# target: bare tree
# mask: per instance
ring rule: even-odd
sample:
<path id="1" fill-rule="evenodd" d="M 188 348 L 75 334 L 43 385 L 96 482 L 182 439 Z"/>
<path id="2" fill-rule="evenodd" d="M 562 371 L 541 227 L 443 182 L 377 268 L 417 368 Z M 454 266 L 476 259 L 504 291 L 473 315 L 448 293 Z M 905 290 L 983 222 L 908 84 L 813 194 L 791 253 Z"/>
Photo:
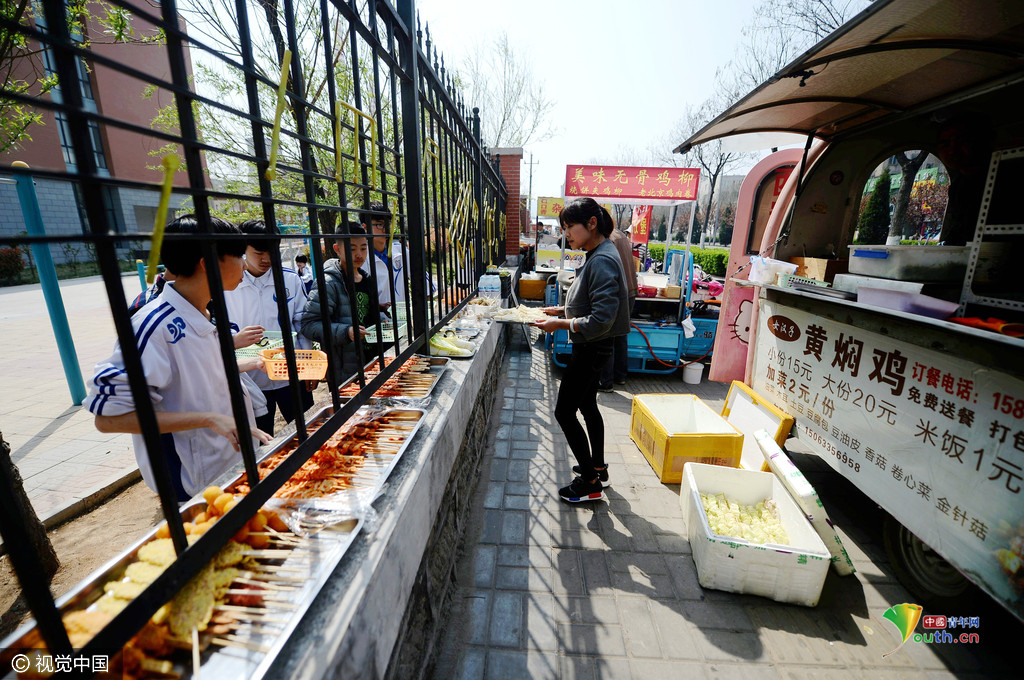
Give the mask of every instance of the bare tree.
<path id="1" fill-rule="evenodd" d="M 895 157 L 901 168 L 902 173 L 901 182 L 895 198 L 893 213 L 888 235 L 892 237 L 897 236 L 903 237 L 914 232 L 914 225 L 908 223 L 907 217 L 911 196 L 914 190 L 914 181 L 919 170 L 929 154 L 924 151 L 918 151 L 914 157 L 907 157 L 907 152 L 901 150 Z"/>
<path id="2" fill-rule="evenodd" d="M 481 108 L 481 135 L 485 144 L 492 147 L 516 147 L 546 140 L 555 134 L 549 119 L 554 103 L 548 97 L 543 84 L 534 74 L 531 63 L 515 51 L 504 31 L 496 40 L 478 44 L 457 70 L 457 79 L 464 87 L 471 105 Z"/>
<path id="3" fill-rule="evenodd" d="M 756 8 L 753 23 L 742 30 L 745 39 L 729 66 L 730 71 L 744 94 L 767 80 L 807 49 L 830 34 L 854 15 L 867 7 L 872 0 L 767 0 Z"/>
<path id="4" fill-rule="evenodd" d="M 683 119 L 679 122 L 668 140 L 657 148 L 661 149 L 659 160 L 667 164 L 683 167 L 698 167 L 701 171 L 700 184 L 707 188 L 706 197 L 694 220 L 694 234 L 702 234 L 708 228 L 715 198 L 716 188 L 722 176 L 739 163 L 747 155 L 736 152 L 726 151 L 721 140 L 714 140 L 694 146 L 684 155 L 668 153 L 663 150 L 669 149 L 680 140 L 690 137 L 726 108 L 726 101 L 731 97 L 736 87 L 726 88 L 697 107 L 688 106 Z"/>

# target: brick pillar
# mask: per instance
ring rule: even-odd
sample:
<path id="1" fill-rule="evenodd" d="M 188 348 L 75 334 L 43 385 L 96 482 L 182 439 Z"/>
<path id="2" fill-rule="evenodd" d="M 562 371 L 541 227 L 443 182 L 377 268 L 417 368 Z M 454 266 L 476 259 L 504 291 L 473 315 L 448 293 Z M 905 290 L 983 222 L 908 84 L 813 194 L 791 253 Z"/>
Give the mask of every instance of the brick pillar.
<path id="1" fill-rule="evenodd" d="M 506 235 L 506 256 L 519 256 L 519 239 L 522 226 L 520 204 L 521 199 L 520 184 L 521 163 L 524 155 L 523 149 L 519 147 L 513 148 L 497 148 L 489 151 L 499 165 L 501 174 L 505 182 L 508 192 L 506 207 L 507 230 Z"/>

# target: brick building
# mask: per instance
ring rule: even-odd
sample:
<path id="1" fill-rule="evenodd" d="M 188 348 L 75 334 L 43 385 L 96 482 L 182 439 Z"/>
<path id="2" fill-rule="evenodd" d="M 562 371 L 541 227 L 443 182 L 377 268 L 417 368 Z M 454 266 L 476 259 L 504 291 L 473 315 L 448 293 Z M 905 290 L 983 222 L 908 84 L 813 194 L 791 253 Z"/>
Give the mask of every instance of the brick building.
<path id="1" fill-rule="evenodd" d="M 85 109 L 149 129 L 160 108 L 173 104 L 171 93 L 161 89 L 149 91 L 143 82 L 89 60 L 79 67 Z M 159 140 L 112 126 L 92 123 L 92 128 L 99 174 L 117 179 L 157 184 L 163 180 L 161 171 L 150 168 L 159 165 L 159 156 L 150 154 L 160 148 Z M 74 173 L 77 166 L 66 120 L 49 110 L 39 109 L 43 121 L 29 128 L 30 139 L 0 155 L 0 165 L 9 165 L 15 160 L 25 161 L 32 169 Z M 45 228 L 48 235 L 77 234 L 86 231 L 82 198 L 77 184 L 66 180 L 38 177 L 36 189 Z M 118 233 L 150 232 L 155 221 L 159 192 L 143 188 L 105 186 L 104 190 L 110 222 Z M 157 44 L 129 43 L 113 44 L 106 42 L 101 28 L 92 21 L 84 27 L 92 52 L 126 64 L 162 80 L 171 78 L 165 50 Z M 0 183 L 0 235 L 15 235 L 27 230 L 14 184 Z M 38 42 L 30 40 L 27 49 L 33 56 L 16 57 L 15 76 L 32 83 L 42 75 L 55 72 L 50 52 L 40 51 Z M 84 250 L 70 252 L 67 247 L 50 246 L 55 262 L 65 262 L 72 258 L 84 259 Z M 147 36 L 154 33 L 153 25 L 133 16 L 132 27 L 136 36 Z M 171 211 L 189 208 L 187 195 L 175 193 L 171 200 Z M 43 96 L 60 102 L 61 92 L 58 86 Z M 125 242 L 123 254 L 127 256 L 142 244 Z M 88 3 L 93 16 L 102 15 L 103 10 L 95 3 Z M 39 15 L 34 20 L 37 28 L 46 31 L 45 19 Z M 177 184 L 186 186 L 184 172 L 179 172 Z M 191 74 L 191 60 L 186 46 L 186 66 Z"/>

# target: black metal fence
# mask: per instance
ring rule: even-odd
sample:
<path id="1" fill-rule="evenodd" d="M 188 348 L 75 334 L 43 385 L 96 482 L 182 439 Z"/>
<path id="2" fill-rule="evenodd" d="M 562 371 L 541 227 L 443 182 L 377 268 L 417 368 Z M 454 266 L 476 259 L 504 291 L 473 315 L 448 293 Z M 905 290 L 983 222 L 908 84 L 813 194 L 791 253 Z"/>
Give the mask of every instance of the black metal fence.
<path id="1" fill-rule="evenodd" d="M 425 350 L 429 337 L 470 298 L 487 263 L 503 260 L 506 190 L 480 144 L 478 110 L 469 113 L 427 36 L 424 42 L 411 0 L 394 5 L 382 0 L 193 0 L 186 3 L 109 0 L 104 16 L 69 14 L 68 3 L 55 0 L 28 6 L 25 15 L 0 15 L 0 38 L 15 45 L 8 56 L 42 68 L 50 88 L 5 86 L 1 95 L 7 110 L 50 111 L 55 117 L 67 167 L 21 169 L 2 162 L 0 173 L 72 182 L 82 215 L 83 235 L 0 237 L 0 246 L 80 242 L 93 252 L 101 270 L 141 427 L 178 560 L 79 652 L 83 656 L 119 648 L 204 564 L 410 355 Z M 267 224 L 305 223 L 306 233 L 283 233 L 281 246 L 292 252 L 307 245 L 320 291 L 325 289 L 324 264 L 335 243 L 347 244 L 346 227 L 377 202 L 385 207 L 369 213 L 394 216 L 390 246 L 403 266 L 389 282 L 395 331 L 388 347 L 398 358 L 369 381 L 359 369 L 360 395 L 342 405 L 332 369 L 327 374 L 335 415 L 312 433 L 300 413 L 295 420 L 300 447 L 260 483 L 218 267 L 218 253 L 209 239 L 200 238 L 212 296 L 212 306 L 250 493 L 188 549 L 122 285 L 118 255 L 152 247 L 152 232 L 130 233 L 119 223 L 111 189 L 159 191 L 160 181 L 119 178 L 106 161 L 110 139 L 148 149 L 155 169 L 167 155 L 179 159 L 182 170 L 173 178 L 177 202 L 208 227 L 211 215 L 237 222 L 246 217 L 262 218 Z M 3 503 L 3 538 L 50 653 L 71 653 L 69 641 L 35 556 L 26 551 L 21 520 Z M 92 80 L 112 74 L 131 84 L 125 94 L 164 102 L 149 125 L 101 110 L 92 99 Z M 271 250 L 272 270 L 294 404 L 301 401 L 280 251 Z M 89 34 L 125 29 L 113 42 L 159 52 L 164 69 L 138 66 Z M 381 347 L 355 340 L 360 366 L 380 354 Z M 328 360 L 335 361 L 325 308 L 322 320 Z M 9 497 L 9 479 L 0 494 Z"/>

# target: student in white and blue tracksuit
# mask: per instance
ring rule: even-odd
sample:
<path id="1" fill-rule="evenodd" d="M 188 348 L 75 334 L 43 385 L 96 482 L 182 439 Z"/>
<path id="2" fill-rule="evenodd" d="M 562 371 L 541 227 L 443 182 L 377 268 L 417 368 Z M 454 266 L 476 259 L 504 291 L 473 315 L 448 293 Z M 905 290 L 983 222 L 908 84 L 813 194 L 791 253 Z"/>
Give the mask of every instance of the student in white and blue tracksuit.
<path id="1" fill-rule="evenodd" d="M 161 452 L 167 462 L 179 501 L 188 500 L 241 460 L 237 433 L 217 332 L 206 308 L 211 298 L 200 242 L 195 240 L 170 241 L 163 243 L 163 261 L 178 277 L 164 286 L 162 293 L 132 317 L 132 325 L 160 431 Z M 128 381 L 120 344 L 116 343 L 112 357 L 97 364 L 86 405 L 95 416 L 95 425 L 100 432 L 125 432 L 133 434 L 135 456 L 144 480 L 151 489 L 156 489 L 154 473 L 149 460 Z M 239 240 L 218 240 L 219 271 L 225 291 L 233 289 L 241 281 L 243 242 Z M 187 214 L 171 223 L 166 230 L 167 235 L 204 233 L 193 216 Z M 214 234 L 240 234 L 237 228 L 222 220 L 211 218 Z M 239 371 L 258 369 L 263 363 L 258 358 L 239 360 Z M 270 442 L 270 436 L 253 427 L 253 437 L 260 442 Z M 250 427 L 255 424 L 247 399 Z"/>
<path id="2" fill-rule="evenodd" d="M 251 236 L 246 242 L 243 278 L 237 287 L 225 295 L 230 324 L 236 333 L 245 329 L 259 328 L 261 336 L 263 331 L 281 331 L 277 298 L 271 267 L 270 249 L 278 249 L 280 241 L 276 227 L 267 227 L 262 220 L 248 220 L 238 225 L 242 232 Z M 267 413 L 256 418 L 257 427 L 270 434 L 274 434 L 275 412 L 279 408 L 286 424 L 294 419 L 291 388 L 287 382 L 271 380 L 264 372 L 256 370 L 249 374 L 266 399 Z M 287 297 L 287 309 L 292 331 L 298 334 L 300 321 L 307 298 L 302 280 L 292 269 L 283 267 L 282 271 Z M 313 405 L 312 394 L 305 384 L 301 387 L 302 403 L 300 409 L 304 411 Z M 310 345 L 300 336 L 296 348 L 308 349 Z"/>

